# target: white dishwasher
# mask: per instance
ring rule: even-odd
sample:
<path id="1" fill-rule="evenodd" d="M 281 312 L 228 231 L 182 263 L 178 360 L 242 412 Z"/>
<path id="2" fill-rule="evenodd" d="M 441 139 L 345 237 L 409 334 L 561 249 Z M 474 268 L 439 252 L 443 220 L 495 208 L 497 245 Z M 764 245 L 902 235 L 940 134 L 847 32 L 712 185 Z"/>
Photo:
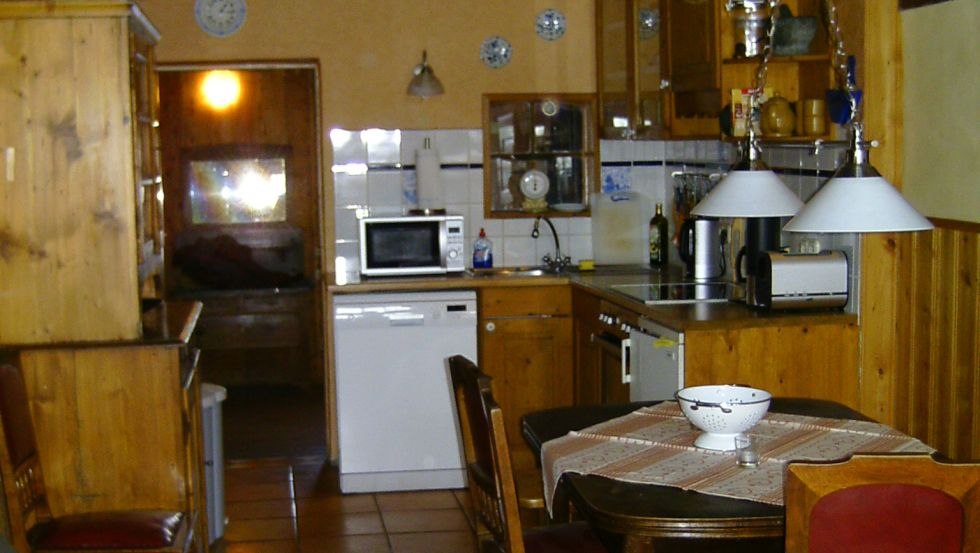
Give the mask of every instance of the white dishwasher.
<path id="1" fill-rule="evenodd" d="M 441 292 L 352 294 L 334 296 L 333 309 L 341 492 L 349 493 L 466 487 L 462 448 L 455 417 L 455 407 L 446 358 L 461 353 L 476 362 L 477 348 L 476 323 L 477 319 L 476 296 L 474 291 L 447 291 Z"/>

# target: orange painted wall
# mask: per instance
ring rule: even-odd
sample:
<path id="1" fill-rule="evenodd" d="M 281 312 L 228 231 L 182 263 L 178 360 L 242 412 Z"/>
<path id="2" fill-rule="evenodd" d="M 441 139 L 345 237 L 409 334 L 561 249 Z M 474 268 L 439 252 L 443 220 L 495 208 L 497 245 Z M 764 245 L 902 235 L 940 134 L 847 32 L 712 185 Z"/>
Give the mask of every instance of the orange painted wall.
<path id="1" fill-rule="evenodd" d="M 481 95 L 486 92 L 590 92 L 595 90 L 593 0 L 247 0 L 248 12 L 244 28 L 228 38 L 212 38 L 197 28 L 194 18 L 194 0 L 138 0 L 139 5 L 163 35 L 156 54 L 160 63 L 181 62 L 291 59 L 317 59 L 321 68 L 323 128 L 480 128 Z M 414 65 L 420 60 L 423 48 L 428 50 L 430 63 L 446 88 L 445 95 L 423 101 L 404 94 Z M 500 69 L 487 68 L 479 59 L 479 44 L 490 35 L 500 35 L 512 42 L 514 54 L 510 64 Z M 545 8 L 556 8 L 565 14 L 569 28 L 563 38 L 549 43 L 534 33 L 535 15 Z"/>

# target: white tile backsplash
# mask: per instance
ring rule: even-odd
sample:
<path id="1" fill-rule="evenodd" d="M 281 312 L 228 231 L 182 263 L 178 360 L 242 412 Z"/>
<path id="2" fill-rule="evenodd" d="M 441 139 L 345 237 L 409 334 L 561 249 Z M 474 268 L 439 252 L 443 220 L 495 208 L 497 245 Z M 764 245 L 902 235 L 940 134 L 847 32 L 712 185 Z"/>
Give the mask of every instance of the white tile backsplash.
<path id="1" fill-rule="evenodd" d="M 361 135 L 359 132 L 340 129 L 330 129 L 329 136 L 333 149 L 333 161 L 335 165 L 340 166 L 351 164 L 367 164 L 367 148 L 361 139 Z"/>
<path id="2" fill-rule="evenodd" d="M 334 186 L 335 204 L 338 208 L 351 207 L 355 206 L 362 207 L 368 205 L 367 186 L 367 174 L 361 174 L 350 175 L 344 172 L 334 173 Z"/>
<path id="3" fill-rule="evenodd" d="M 439 151 L 447 210 L 467 216 L 466 242 L 470 246 L 482 227 L 493 243 L 495 265 L 502 266 L 539 264 L 541 256 L 554 253 L 554 242 L 549 228 L 542 223 L 538 240 L 531 238 L 534 219 L 485 219 L 483 202 L 482 131 L 478 129 L 424 130 L 383 130 L 347 131 L 334 129 L 329 132 L 334 149 L 334 175 L 336 251 L 339 258 L 356 272 L 358 255 L 355 208 L 370 207 L 372 212 L 400 212 L 413 206 L 415 150 L 421 148 L 425 138 Z M 648 198 L 651 212 L 655 203 L 662 202 L 669 214 L 673 185 L 670 171 L 724 172 L 737 156 L 735 143 L 710 140 L 690 141 L 651 141 L 601 140 L 600 145 L 601 162 L 609 164 L 600 168 L 602 192 L 629 190 L 638 191 Z M 763 158 L 803 200 L 809 199 L 840 161 L 847 147 L 835 144 L 822 146 L 819 151 L 799 146 L 763 145 Z M 593 258 L 590 217 L 554 218 L 563 254 L 571 257 L 574 263 Z M 856 288 L 859 277 L 858 236 L 853 234 L 804 235 L 806 239 L 818 240 L 823 249 L 843 249 L 848 255 L 852 294 L 848 309 L 853 312 L 857 310 Z M 802 238 L 784 233 L 784 243 L 797 252 Z M 349 165 L 355 168 L 348 172 L 342 168 Z"/>
<path id="4" fill-rule="evenodd" d="M 365 144 L 367 148 L 367 161 L 369 165 L 396 165 L 401 163 L 401 130 L 371 129 L 360 131 L 361 139 Z"/>
<path id="5" fill-rule="evenodd" d="M 468 164 L 470 157 L 469 134 L 469 130 L 440 130 L 435 133 L 435 147 L 438 149 L 441 161 L 445 164 Z"/>
<path id="6" fill-rule="evenodd" d="M 368 203 L 371 208 L 381 207 L 387 210 L 394 208 L 401 208 L 403 204 L 403 179 L 402 172 L 397 170 L 380 170 L 378 171 L 370 171 L 367 176 Z M 414 174 L 411 179 L 414 183 Z"/>

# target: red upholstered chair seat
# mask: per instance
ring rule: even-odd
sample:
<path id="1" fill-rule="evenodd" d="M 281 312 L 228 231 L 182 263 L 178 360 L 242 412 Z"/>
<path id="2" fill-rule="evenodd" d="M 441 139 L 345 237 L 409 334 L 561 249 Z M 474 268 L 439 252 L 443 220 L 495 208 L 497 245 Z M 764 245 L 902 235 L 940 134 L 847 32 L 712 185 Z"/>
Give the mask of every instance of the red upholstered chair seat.
<path id="1" fill-rule="evenodd" d="M 30 538 L 35 549 L 46 550 L 160 549 L 172 546 L 180 530 L 185 515 L 179 512 L 159 511 L 118 511 L 85 513 L 58 517 L 35 527 Z"/>
<path id="2" fill-rule="evenodd" d="M 911 484 L 870 484 L 846 488 L 830 493 L 819 500 L 812 510 L 810 520 L 810 552 L 863 553 L 870 551 L 886 551 L 890 553 L 959 553 L 962 549 L 964 512 L 963 507 L 957 499 L 937 489 Z"/>

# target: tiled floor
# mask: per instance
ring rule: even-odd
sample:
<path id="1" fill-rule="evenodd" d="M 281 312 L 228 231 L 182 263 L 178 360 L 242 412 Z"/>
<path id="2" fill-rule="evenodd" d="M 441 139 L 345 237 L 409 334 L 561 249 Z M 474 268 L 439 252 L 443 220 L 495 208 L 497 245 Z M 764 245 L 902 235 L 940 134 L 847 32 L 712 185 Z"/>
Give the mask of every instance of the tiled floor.
<path id="1" fill-rule="evenodd" d="M 465 504 L 465 490 L 449 490 L 343 495 L 339 492 L 336 469 L 323 463 L 322 457 L 229 461 L 226 470 L 226 514 L 229 521 L 223 539 L 211 549 L 217 553 L 468 553 L 477 551 Z"/>
<path id="2" fill-rule="evenodd" d="M 224 410 L 226 463 L 225 478 L 225 505 L 228 522 L 223 538 L 212 546 L 212 553 L 471 553 L 478 550 L 467 514 L 465 490 L 449 490 L 342 495 L 339 490 L 337 469 L 325 461 L 322 434 L 322 403 L 316 403 L 316 394 L 303 393 L 291 395 L 281 390 L 266 394 L 230 389 Z"/>

